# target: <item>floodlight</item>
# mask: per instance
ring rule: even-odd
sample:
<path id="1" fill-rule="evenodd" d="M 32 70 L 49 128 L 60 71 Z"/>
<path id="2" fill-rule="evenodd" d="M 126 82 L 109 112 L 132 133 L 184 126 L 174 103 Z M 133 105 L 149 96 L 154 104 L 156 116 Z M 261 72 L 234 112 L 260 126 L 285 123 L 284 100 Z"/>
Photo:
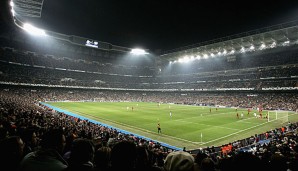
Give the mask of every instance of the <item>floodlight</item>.
<path id="1" fill-rule="evenodd" d="M 14 9 L 11 9 L 12 16 L 15 16 L 15 12 Z"/>
<path id="2" fill-rule="evenodd" d="M 224 49 L 223 54 L 226 55 L 227 53 L 226 49 Z"/>
<path id="3" fill-rule="evenodd" d="M 254 50 L 255 48 L 252 44 L 250 47 L 250 50 Z"/>
<path id="4" fill-rule="evenodd" d="M 259 49 L 262 50 L 266 48 L 266 45 L 263 43 L 262 43 Z"/>
<path id="5" fill-rule="evenodd" d="M 26 23 L 23 25 L 23 29 L 30 33 L 31 34 L 40 36 L 44 36 L 46 35 L 44 30 L 38 28 L 33 26 L 33 25 Z"/>
<path id="6" fill-rule="evenodd" d="M 285 46 L 289 45 L 290 43 L 290 41 L 286 40 L 288 41 L 283 42 L 282 45 Z"/>
<path id="7" fill-rule="evenodd" d="M 190 58 L 186 56 L 183 58 L 183 62 L 188 63 L 190 60 Z"/>
<path id="8" fill-rule="evenodd" d="M 135 55 L 142 55 L 147 54 L 149 53 L 142 49 L 132 49 L 130 53 L 134 54 Z"/>
<path id="9" fill-rule="evenodd" d="M 277 45 L 275 41 L 273 42 L 272 43 L 270 46 L 272 48 L 276 47 Z"/>

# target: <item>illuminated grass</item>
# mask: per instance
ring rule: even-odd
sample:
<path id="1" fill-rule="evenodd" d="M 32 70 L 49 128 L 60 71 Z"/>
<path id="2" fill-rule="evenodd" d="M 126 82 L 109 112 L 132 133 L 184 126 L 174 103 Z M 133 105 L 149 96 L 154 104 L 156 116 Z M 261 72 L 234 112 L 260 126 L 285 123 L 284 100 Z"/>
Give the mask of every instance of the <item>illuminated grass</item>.
<path id="1" fill-rule="evenodd" d="M 161 104 L 160 106 L 156 103 L 130 102 L 53 102 L 48 104 L 97 121 L 140 135 L 144 136 L 148 138 L 162 142 L 181 148 L 185 147 L 189 150 L 209 146 L 218 146 L 237 140 L 249 137 L 258 133 L 262 133 L 268 130 L 282 126 L 279 121 L 267 122 L 267 119 L 258 119 L 253 117 L 253 111 L 247 116 L 247 109 L 240 109 L 236 110 L 231 108 L 218 108 L 217 112 L 213 107 L 211 113 L 209 107 L 166 104 Z M 298 114 L 289 113 L 289 121 L 294 122 L 298 121 Z M 162 130 L 162 135 L 157 134 L 157 123 L 160 122 Z M 241 119 L 237 119 L 236 115 L 237 111 L 239 114 L 243 112 L 245 116 Z M 172 117 L 170 117 L 170 110 L 172 113 Z M 132 112 L 132 106 L 134 109 Z"/>

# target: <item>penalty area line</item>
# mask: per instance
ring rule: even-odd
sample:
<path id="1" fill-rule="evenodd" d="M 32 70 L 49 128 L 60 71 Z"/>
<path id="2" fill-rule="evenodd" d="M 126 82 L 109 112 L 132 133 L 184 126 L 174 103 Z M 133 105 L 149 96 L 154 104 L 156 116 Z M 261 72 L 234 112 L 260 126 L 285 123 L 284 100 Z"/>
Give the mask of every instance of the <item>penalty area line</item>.
<path id="1" fill-rule="evenodd" d="M 215 139 L 212 140 L 207 142 L 201 143 L 201 145 L 207 144 L 218 140 L 226 138 L 230 136 L 235 135 L 240 133 L 251 129 L 257 127 L 268 123 L 271 122 L 276 121 L 274 120 L 270 120 L 272 121 L 262 123 L 248 128 L 244 129 L 240 131 L 234 132 L 236 133 L 229 134 L 225 136 Z"/>

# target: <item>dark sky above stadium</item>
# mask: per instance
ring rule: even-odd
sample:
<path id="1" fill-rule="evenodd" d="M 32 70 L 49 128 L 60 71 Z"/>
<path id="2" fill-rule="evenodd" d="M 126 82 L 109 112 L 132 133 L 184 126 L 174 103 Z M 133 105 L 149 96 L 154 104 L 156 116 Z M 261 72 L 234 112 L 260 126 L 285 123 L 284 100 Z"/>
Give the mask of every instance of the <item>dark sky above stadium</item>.
<path id="1" fill-rule="evenodd" d="M 117 45 L 131 48 L 140 47 L 154 51 L 159 49 L 163 51 L 177 48 L 214 39 L 232 35 L 291 21 L 298 20 L 298 0 L 272 0 L 267 2 L 259 0 L 244 1 L 206 0 L 44 0 L 43 10 L 41 20 L 41 25 L 44 29 L 58 32 L 70 35 L 76 35 Z"/>

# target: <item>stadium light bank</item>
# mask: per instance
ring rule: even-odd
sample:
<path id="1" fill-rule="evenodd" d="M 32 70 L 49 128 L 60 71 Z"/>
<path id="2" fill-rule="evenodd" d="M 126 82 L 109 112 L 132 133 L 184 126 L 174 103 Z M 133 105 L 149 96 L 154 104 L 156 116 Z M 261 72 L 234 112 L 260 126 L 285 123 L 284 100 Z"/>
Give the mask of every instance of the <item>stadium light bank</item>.
<path id="1" fill-rule="evenodd" d="M 135 48 L 137 49 L 132 49 L 130 53 L 134 55 L 144 55 L 149 54 L 149 53 L 142 49 Z"/>
<path id="2" fill-rule="evenodd" d="M 20 22 L 22 21 L 16 22 L 17 15 L 16 17 L 17 14 L 14 9 L 14 5 L 13 1 L 10 1 L 11 11 L 12 15 L 14 18 L 14 22 L 17 26 L 26 31 L 30 34 L 38 36 L 46 36 L 45 30 L 38 28 L 32 25 L 33 24 L 26 23 Z"/>
<path id="3" fill-rule="evenodd" d="M 33 35 L 42 36 L 46 36 L 46 34 L 44 30 L 42 29 L 40 29 L 28 23 L 24 23 L 22 28 L 29 33 Z"/>

